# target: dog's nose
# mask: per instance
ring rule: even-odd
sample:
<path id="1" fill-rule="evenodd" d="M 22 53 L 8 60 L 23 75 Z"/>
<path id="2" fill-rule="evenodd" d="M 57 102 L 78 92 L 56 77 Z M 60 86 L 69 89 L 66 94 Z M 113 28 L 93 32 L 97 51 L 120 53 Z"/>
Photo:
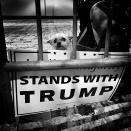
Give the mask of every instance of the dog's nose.
<path id="1" fill-rule="evenodd" d="M 57 42 L 57 47 L 61 47 L 61 42 Z"/>

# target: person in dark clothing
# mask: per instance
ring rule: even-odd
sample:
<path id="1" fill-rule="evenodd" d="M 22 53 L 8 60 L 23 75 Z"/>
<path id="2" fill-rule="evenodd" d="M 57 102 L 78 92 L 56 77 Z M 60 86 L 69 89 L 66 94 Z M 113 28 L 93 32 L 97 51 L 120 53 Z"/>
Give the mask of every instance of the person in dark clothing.
<path id="1" fill-rule="evenodd" d="M 95 4 L 89 7 L 85 5 L 86 6 L 83 10 L 77 10 L 80 11 L 79 16 L 80 14 L 84 14 L 84 15 L 84 16 L 79 17 L 80 19 L 80 29 L 81 32 L 79 38 L 86 27 L 87 28 L 86 32 L 84 36 L 79 43 L 79 45 L 77 47 L 78 50 L 91 51 L 101 51 L 105 46 L 105 39 L 107 27 L 107 23 L 109 18 L 111 17 L 111 40 L 109 48 L 109 51 L 114 52 L 127 52 L 129 51 L 129 47 L 131 34 L 131 16 L 130 18 L 131 12 L 131 1 L 129 4 L 128 2 L 130 1 L 112 0 L 105 0 L 97 2 Z M 130 82 L 131 76 L 129 72 L 131 71 L 130 67 L 127 66 L 125 70 L 124 74 L 117 90 L 113 96 L 111 100 L 115 101 L 115 98 L 121 98 L 124 95 L 128 95 L 131 93 Z M 87 14 L 89 16 L 86 16 L 85 14 L 86 10 L 87 11 L 91 12 Z M 82 20 L 86 17 L 87 17 L 88 21 L 89 22 Z M 91 4 L 87 2 L 82 4 Z M 120 101 L 122 99 L 119 99 L 119 100 Z"/>
<path id="2" fill-rule="evenodd" d="M 90 22 L 90 10 L 93 5 L 97 2 L 101 0 L 79 0 L 78 11 L 78 17 L 80 20 L 80 32 L 83 32 L 85 28 Z"/>
<path id="3" fill-rule="evenodd" d="M 110 1 L 104 0 L 106 1 L 100 1 L 96 3 L 91 7 L 88 7 L 90 8 L 86 10 L 90 12 L 89 16 L 83 16 L 86 17 L 89 19 L 87 23 L 85 24 L 82 19 L 80 16 L 80 24 L 81 24 L 85 27 L 81 27 L 80 25 L 80 30 L 82 33 L 83 29 L 83 28 L 87 28 L 87 30 L 84 36 L 80 42 L 79 43 L 80 47 L 86 47 L 84 48 L 79 48 L 79 46 L 78 45 L 78 50 L 82 49 L 86 50 L 95 51 L 99 51 L 104 48 L 105 44 L 105 40 L 107 25 L 108 20 L 110 17 L 110 13 L 111 15 L 112 22 L 111 29 L 111 41 L 109 49 L 109 51 L 121 52 L 126 51 L 128 52 L 129 50 L 129 44 L 130 40 L 129 35 L 129 16 L 127 11 L 126 10 L 126 6 L 129 4 L 124 5 L 118 1 L 112 4 L 112 7 L 109 6 L 111 5 Z M 79 13 L 79 11 L 82 12 L 77 14 L 82 14 L 83 9 L 82 11 L 78 10 Z M 88 2 L 84 4 L 89 4 Z M 80 35 L 82 34 L 81 32 Z"/>
<path id="4" fill-rule="evenodd" d="M 0 125 L 11 124 L 13 124 L 15 121 L 14 111 L 13 107 L 13 103 L 11 93 L 11 88 L 9 76 L 8 72 L 4 69 L 4 67 L 7 61 L 6 47 L 5 40 L 4 31 L 2 15 L 1 8 L 1 2 L 0 4 L 0 18 L 1 16 L 0 23 Z M 4 130 L 3 128 L 2 130 Z"/>
<path id="5" fill-rule="evenodd" d="M 95 50 L 94 46 L 95 42 L 94 34 L 93 34 L 90 18 L 90 11 L 93 5 L 99 1 L 101 0 L 79 0 L 78 9 L 78 17 L 80 21 L 80 33 L 78 37 L 78 41 L 79 39 L 86 28 L 88 28 L 85 35 L 84 36 L 80 42 L 79 44 L 78 42 L 77 49 L 78 50 L 91 50 L 91 51 Z M 88 41 L 88 45 L 87 43 Z"/>

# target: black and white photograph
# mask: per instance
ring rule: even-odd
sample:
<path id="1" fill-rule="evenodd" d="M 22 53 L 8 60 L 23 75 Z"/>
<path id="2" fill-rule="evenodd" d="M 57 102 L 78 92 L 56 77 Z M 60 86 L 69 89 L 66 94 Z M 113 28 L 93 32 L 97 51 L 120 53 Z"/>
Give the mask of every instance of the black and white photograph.
<path id="1" fill-rule="evenodd" d="M 131 1 L 117 0 L 0 0 L 0 131 L 131 131 L 131 59 Z"/>

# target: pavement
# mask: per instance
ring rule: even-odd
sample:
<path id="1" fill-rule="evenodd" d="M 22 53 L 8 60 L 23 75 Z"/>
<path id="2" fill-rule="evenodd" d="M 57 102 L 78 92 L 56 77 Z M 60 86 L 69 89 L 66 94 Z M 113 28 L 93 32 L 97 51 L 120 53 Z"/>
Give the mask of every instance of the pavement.
<path id="1" fill-rule="evenodd" d="M 129 96 L 123 97 L 123 98 L 120 102 L 119 99 L 115 98 L 115 101 L 108 101 L 90 104 L 81 105 L 79 106 L 70 108 L 62 109 L 57 110 L 43 113 L 28 115 L 30 116 L 23 116 L 19 117 L 19 122 L 17 126 L 17 128 L 14 126 L 5 125 L 5 126 L 2 131 L 52 131 L 79 131 L 86 130 L 97 131 L 101 130 L 112 131 L 130 131 L 131 127 L 131 95 Z"/>

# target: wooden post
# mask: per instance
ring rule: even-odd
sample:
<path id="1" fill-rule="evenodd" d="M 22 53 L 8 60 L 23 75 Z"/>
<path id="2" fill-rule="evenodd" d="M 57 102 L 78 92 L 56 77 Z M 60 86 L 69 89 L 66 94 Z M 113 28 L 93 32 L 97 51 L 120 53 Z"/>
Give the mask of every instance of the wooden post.
<path id="1" fill-rule="evenodd" d="M 73 0 L 73 46 L 72 44 L 73 49 L 71 53 L 71 59 L 76 59 L 76 51 L 77 37 L 77 8 L 78 0 Z"/>
<path id="2" fill-rule="evenodd" d="M 35 0 L 36 11 L 37 23 L 37 29 L 38 43 L 38 60 L 43 60 L 43 48 L 42 35 L 42 31 L 41 18 L 41 13 L 40 0 Z"/>

